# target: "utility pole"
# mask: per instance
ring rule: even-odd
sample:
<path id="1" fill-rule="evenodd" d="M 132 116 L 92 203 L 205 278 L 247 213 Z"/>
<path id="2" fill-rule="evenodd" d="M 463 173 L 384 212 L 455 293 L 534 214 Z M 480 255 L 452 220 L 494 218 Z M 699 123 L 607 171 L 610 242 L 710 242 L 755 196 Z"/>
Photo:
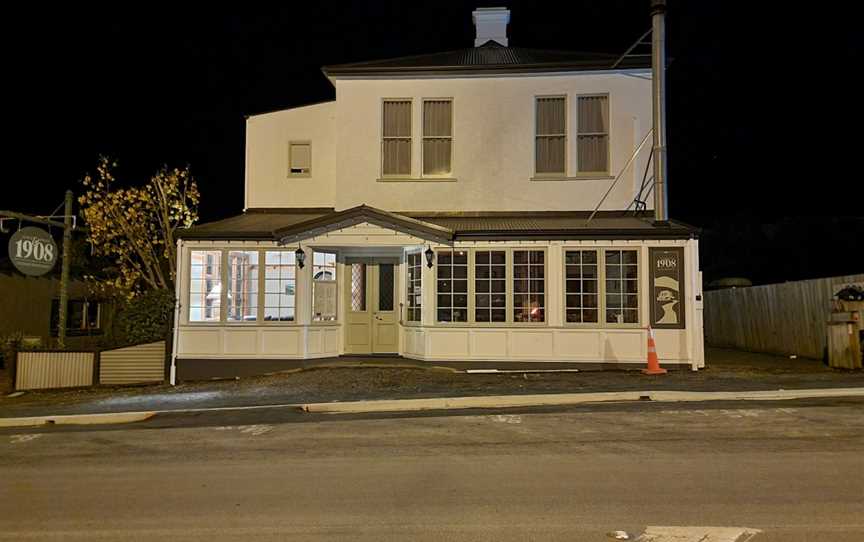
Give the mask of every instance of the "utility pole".
<path id="1" fill-rule="evenodd" d="M 70 260 L 72 233 L 72 222 L 73 192 L 67 189 L 65 196 L 64 215 L 64 227 L 62 253 L 62 260 L 59 299 L 58 345 L 61 349 L 65 348 L 67 316 L 68 306 L 68 288 L 70 269 Z"/>

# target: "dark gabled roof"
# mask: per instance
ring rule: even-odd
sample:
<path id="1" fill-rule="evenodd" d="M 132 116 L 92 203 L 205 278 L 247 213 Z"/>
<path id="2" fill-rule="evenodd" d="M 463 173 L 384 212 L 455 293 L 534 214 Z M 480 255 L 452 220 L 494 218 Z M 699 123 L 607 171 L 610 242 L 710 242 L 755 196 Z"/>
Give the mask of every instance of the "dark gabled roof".
<path id="1" fill-rule="evenodd" d="M 621 56 L 613 54 L 531 49 L 503 46 L 491 40 L 482 46 L 451 51 L 381 60 L 326 66 L 321 69 L 328 76 L 434 75 L 474 74 L 478 73 L 489 74 L 609 70 Z M 626 57 L 615 69 L 650 68 L 650 58 L 640 57 Z"/>
<path id="2" fill-rule="evenodd" d="M 646 215 L 625 214 L 620 211 L 600 211 L 591 222 L 587 222 L 590 213 L 585 211 L 463 212 L 409 212 L 393 213 L 362 205 L 338 213 L 330 209 L 249 209 L 244 214 L 180 231 L 178 237 L 185 239 L 216 240 L 254 240 L 290 243 L 364 222 L 390 228 L 425 239 L 442 243 L 465 240 L 522 240 L 581 239 L 596 240 L 623 239 L 685 239 L 698 235 L 698 229 L 676 221 L 670 221 L 663 225 L 657 225 Z"/>
<path id="3" fill-rule="evenodd" d="M 363 223 L 367 223 L 391 229 L 427 240 L 445 243 L 452 241 L 454 232 L 450 229 L 431 223 L 419 220 L 400 214 L 392 213 L 364 205 L 360 205 L 352 208 L 274 230 L 274 238 L 283 243 L 291 243 L 340 229 Z"/>
<path id="4" fill-rule="evenodd" d="M 334 213 L 334 208 L 262 208 L 248 210 L 244 213 L 221 220 L 202 224 L 178 231 L 178 237 L 184 239 L 231 240 L 273 240 L 273 234 L 274 230 Z"/>

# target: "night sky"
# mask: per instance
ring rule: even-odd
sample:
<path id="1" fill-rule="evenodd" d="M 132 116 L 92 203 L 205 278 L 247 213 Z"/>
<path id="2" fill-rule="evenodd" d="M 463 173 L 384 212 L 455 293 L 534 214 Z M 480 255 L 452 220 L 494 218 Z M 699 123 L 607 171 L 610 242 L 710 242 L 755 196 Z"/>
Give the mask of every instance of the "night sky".
<path id="1" fill-rule="evenodd" d="M 471 11 L 478 6 L 505 5 L 511 9 L 510 42 L 514 46 L 621 53 L 650 26 L 649 0 L 570 1 L 565 4 L 525 1 L 401 1 L 305 3 L 311 10 L 287 2 L 278 7 L 224 9 L 212 3 L 193 8 L 146 3 L 136 10 L 118 4 L 96 7 L 78 3 L 5 13 L 4 43 L 11 123 L 7 123 L 6 168 L 0 208 L 47 214 L 62 200 L 65 188 L 79 189 L 81 176 L 94 168 L 100 153 L 120 161 L 119 178 L 139 184 L 163 164 L 192 167 L 202 193 L 202 222 L 241 213 L 244 159 L 244 115 L 333 99 L 333 90 L 319 66 L 448 50 L 474 45 Z M 672 217 L 703 227 L 703 264 L 707 279 L 733 275 L 764 283 L 864 271 L 864 176 L 861 171 L 862 131 L 862 9 L 826 2 L 801 8 L 790 2 L 671 1 L 668 15 L 670 208 Z"/>

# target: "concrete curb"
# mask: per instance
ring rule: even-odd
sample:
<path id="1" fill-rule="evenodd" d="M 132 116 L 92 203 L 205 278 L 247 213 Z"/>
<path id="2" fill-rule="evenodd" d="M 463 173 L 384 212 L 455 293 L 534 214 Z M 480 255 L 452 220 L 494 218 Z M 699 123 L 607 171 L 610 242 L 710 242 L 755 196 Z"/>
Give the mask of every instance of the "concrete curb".
<path id="1" fill-rule="evenodd" d="M 558 394 L 516 395 L 512 396 L 462 397 L 328 403 L 315 403 L 302 405 L 303 411 L 314 413 L 351 413 L 396 412 L 453 409 L 533 407 L 542 406 L 559 406 L 606 402 L 648 401 L 661 402 L 692 402 L 748 400 L 754 401 L 844 397 L 864 397 L 864 388 L 839 388 L 835 389 L 781 390 L 734 392 L 643 391 Z"/>
<path id="2" fill-rule="evenodd" d="M 47 425 L 84 425 L 117 424 L 131 423 L 146 420 L 156 415 L 156 411 L 148 411 L 144 412 L 126 412 L 91 414 L 61 415 L 12 418 L 0 418 L 0 428 L 19 427 L 27 427 Z"/>
<path id="3" fill-rule="evenodd" d="M 171 409 L 156 411 L 122 412 L 93 414 L 58 415 L 12 418 L 0 418 L 0 428 L 41 426 L 53 424 L 60 425 L 122 424 L 147 420 L 159 414 L 188 413 L 285 408 L 293 408 L 310 413 L 329 413 L 334 414 L 420 411 L 458 409 L 485 409 L 574 405 L 596 403 L 645 401 L 660 402 L 758 401 L 765 401 L 824 398 L 864 397 L 864 387 L 854 388 L 751 391 L 719 392 L 661 391 L 637 391 L 554 394 L 454 397 L 298 404 L 277 404 L 203 408 Z"/>

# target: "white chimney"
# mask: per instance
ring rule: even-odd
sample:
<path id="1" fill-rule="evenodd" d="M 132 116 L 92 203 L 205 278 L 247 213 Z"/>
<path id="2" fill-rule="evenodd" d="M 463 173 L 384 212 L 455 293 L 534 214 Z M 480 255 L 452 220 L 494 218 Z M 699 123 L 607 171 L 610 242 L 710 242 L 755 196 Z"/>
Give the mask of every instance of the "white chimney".
<path id="1" fill-rule="evenodd" d="M 510 18 L 510 10 L 503 7 L 493 7 L 489 8 L 477 8 L 472 14 L 473 21 L 476 29 L 475 47 L 479 47 L 490 40 L 492 40 L 504 46 L 508 46 L 508 41 L 506 29 Z"/>

